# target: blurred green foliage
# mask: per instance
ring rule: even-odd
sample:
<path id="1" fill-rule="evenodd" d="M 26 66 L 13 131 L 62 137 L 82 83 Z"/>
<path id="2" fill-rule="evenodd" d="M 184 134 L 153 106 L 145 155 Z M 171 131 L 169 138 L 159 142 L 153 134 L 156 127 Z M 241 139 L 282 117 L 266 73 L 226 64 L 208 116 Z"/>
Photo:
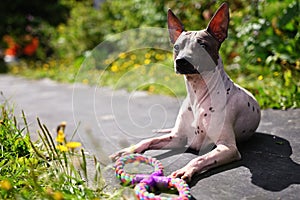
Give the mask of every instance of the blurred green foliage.
<path id="1" fill-rule="evenodd" d="M 48 52 L 47 54 L 37 53 L 36 57 L 42 61 L 31 64 L 26 63 L 25 68 L 13 68 L 14 71 L 32 74 L 32 72 L 26 72 L 27 67 L 38 71 L 36 77 L 48 76 L 60 80 L 65 76 L 68 81 L 75 81 L 76 72 L 82 62 L 90 53 L 92 49 L 112 35 L 128 30 L 141 27 L 167 27 L 167 9 L 170 8 L 181 20 L 187 30 L 198 30 L 206 27 L 210 19 L 222 1 L 196 0 L 181 1 L 145 0 L 106 0 L 97 7 L 92 0 L 51 0 L 43 3 L 39 1 L 39 7 L 33 6 L 35 13 L 21 7 L 27 3 L 17 1 L 10 9 L 11 14 L 4 19 L 12 21 L 10 27 L 16 27 L 21 23 L 26 24 L 25 16 L 31 16 L 35 19 L 40 21 L 33 29 L 44 45 L 40 47 L 39 52 Z M 300 107 L 300 85 L 299 81 L 300 75 L 300 45 L 300 8 L 298 0 L 284 0 L 280 1 L 270 0 L 253 0 L 249 1 L 241 0 L 229 0 L 231 18 L 228 38 L 221 47 L 221 54 L 227 71 L 233 79 L 254 94 L 263 108 L 281 108 Z M 102 84 L 113 85 L 117 80 L 112 77 L 123 77 L 124 73 L 133 69 L 135 64 L 146 63 L 145 55 L 150 52 L 137 50 L 129 54 L 139 58 L 133 61 L 126 59 L 118 59 L 109 63 L 98 63 L 96 71 L 88 72 L 94 76 L 102 74 L 105 79 Z M 151 56 L 151 63 L 160 62 L 167 63 L 172 67 L 172 60 L 171 56 L 165 56 L 165 60 L 156 59 L 155 55 Z M 19 5 L 23 5 L 16 10 L 22 10 L 22 20 L 18 21 L 11 10 Z M 6 30 L 6 33 L 10 32 L 6 24 L 1 24 L 0 30 Z M 158 81 L 157 77 L 151 73 L 143 76 L 152 76 L 150 80 Z M 144 38 L 137 37 L 133 43 L 143 42 Z M 23 31 L 16 31 L 13 35 L 21 37 Z M 141 88 L 151 92 L 154 88 L 149 86 Z M 96 83 L 91 79 L 87 80 L 82 78 L 85 83 Z M 100 51 L 100 55 L 109 57 L 109 53 Z M 61 63 L 50 69 L 44 66 L 52 66 L 55 63 Z M 126 81 L 132 85 L 137 78 Z M 40 14 L 50 12 L 52 7 L 52 15 Z M 128 89 L 134 86 L 123 85 Z M 34 1 L 29 2 L 33 5 L 38 4 Z M 49 53 L 53 52 L 50 57 L 46 57 Z M 153 54 L 161 54 L 161 50 Z M 136 63 L 128 65 L 129 61 Z M 102 67 L 106 65 L 110 66 L 108 68 Z M 27 26 L 22 25 L 22 30 Z M 9 1 L 5 1 L 6 6 Z M 111 45 L 111 49 L 116 48 Z"/>

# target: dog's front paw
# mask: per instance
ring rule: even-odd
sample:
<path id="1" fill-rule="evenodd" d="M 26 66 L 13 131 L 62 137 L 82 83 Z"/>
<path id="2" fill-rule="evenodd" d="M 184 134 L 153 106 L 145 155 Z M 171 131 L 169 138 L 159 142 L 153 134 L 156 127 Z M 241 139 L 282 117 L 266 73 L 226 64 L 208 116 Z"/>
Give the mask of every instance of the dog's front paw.
<path id="1" fill-rule="evenodd" d="M 112 161 L 116 161 L 117 160 L 121 157 L 125 155 L 131 154 L 135 152 L 134 149 L 134 147 L 129 147 L 124 149 L 123 149 L 109 156 L 109 157 Z"/>
<path id="2" fill-rule="evenodd" d="M 186 182 L 190 182 L 192 177 L 194 173 L 194 170 L 190 168 L 186 167 L 184 167 L 174 172 L 170 175 L 170 177 L 175 178 L 180 178 L 186 181 Z"/>

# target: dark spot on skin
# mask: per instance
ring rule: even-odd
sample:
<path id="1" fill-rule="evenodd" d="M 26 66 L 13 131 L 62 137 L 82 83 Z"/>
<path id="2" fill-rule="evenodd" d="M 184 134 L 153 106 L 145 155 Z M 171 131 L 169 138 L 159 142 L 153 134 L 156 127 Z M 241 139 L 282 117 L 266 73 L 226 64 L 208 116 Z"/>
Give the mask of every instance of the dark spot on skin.
<path id="1" fill-rule="evenodd" d="M 255 111 L 255 107 L 253 105 L 253 113 Z"/>
<path id="2" fill-rule="evenodd" d="M 189 109 L 187 110 L 192 111 L 192 108 L 190 107 L 187 108 Z"/>
<path id="3" fill-rule="evenodd" d="M 247 131 L 243 130 L 242 133 L 245 133 Z"/>
<path id="4" fill-rule="evenodd" d="M 217 160 L 214 160 L 214 164 L 217 164 Z"/>
<path id="5" fill-rule="evenodd" d="M 227 89 L 227 94 L 229 94 L 230 88 Z"/>
<path id="6" fill-rule="evenodd" d="M 240 88 L 237 89 L 240 90 Z"/>
<path id="7" fill-rule="evenodd" d="M 221 152 L 221 150 L 219 149 L 215 150 L 218 152 Z"/>
<path id="8" fill-rule="evenodd" d="M 204 116 L 205 118 L 207 115 L 207 113 L 205 113 Z"/>
<path id="9" fill-rule="evenodd" d="M 199 129 L 199 126 L 197 126 L 197 129 Z"/>
<path id="10" fill-rule="evenodd" d="M 171 140 L 174 138 L 171 136 L 168 138 Z"/>
<path id="11" fill-rule="evenodd" d="M 215 111 L 212 106 L 211 108 L 210 106 L 209 110 L 212 112 L 214 112 Z"/>
<path id="12" fill-rule="evenodd" d="M 194 90 L 194 93 L 196 93 L 196 90 Z"/>
<path id="13" fill-rule="evenodd" d="M 216 93 L 219 94 L 219 91 Z"/>
<path id="14" fill-rule="evenodd" d="M 205 131 L 201 130 L 201 134 L 202 133 Z"/>
<path id="15" fill-rule="evenodd" d="M 230 80 L 230 78 L 226 79 L 229 80 Z"/>
<path id="16" fill-rule="evenodd" d="M 248 101 L 248 107 L 250 107 L 250 103 Z"/>
<path id="17" fill-rule="evenodd" d="M 195 131 L 195 135 L 197 135 L 197 131 Z"/>
<path id="18" fill-rule="evenodd" d="M 197 134 L 199 134 L 199 130 L 197 130 Z"/>
<path id="19" fill-rule="evenodd" d="M 259 109 L 257 109 L 257 113 L 259 114 Z"/>

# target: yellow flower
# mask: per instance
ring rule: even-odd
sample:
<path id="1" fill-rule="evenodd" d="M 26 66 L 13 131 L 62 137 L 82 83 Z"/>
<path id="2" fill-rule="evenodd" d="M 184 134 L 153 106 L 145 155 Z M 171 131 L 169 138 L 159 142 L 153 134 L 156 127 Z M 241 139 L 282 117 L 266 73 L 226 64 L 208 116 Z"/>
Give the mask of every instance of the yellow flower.
<path id="1" fill-rule="evenodd" d="M 80 147 L 81 145 L 81 143 L 79 142 L 69 142 L 66 144 L 66 148 L 67 147 L 71 149 L 74 149 Z"/>
<path id="2" fill-rule="evenodd" d="M 144 62 L 144 64 L 147 64 L 145 65 L 150 64 L 151 60 L 149 59 L 145 59 Z"/>
<path id="3" fill-rule="evenodd" d="M 163 54 L 155 54 L 155 59 L 160 60 L 164 60 L 165 59 L 165 55 Z"/>
<path id="4" fill-rule="evenodd" d="M 64 135 L 64 133 L 62 129 L 58 130 L 58 135 Z"/>
<path id="5" fill-rule="evenodd" d="M 258 80 L 261 80 L 259 81 L 263 80 L 264 77 L 261 75 L 259 75 L 258 78 Z"/>
<path id="6" fill-rule="evenodd" d="M 150 53 L 146 53 L 145 56 L 146 60 L 147 59 L 151 58 L 151 54 Z"/>
<path id="7" fill-rule="evenodd" d="M 4 190 L 8 191 L 12 189 L 12 185 L 11 185 L 10 181 L 6 180 L 2 180 L 0 183 L 0 188 Z"/>
<path id="8" fill-rule="evenodd" d="M 153 93 L 155 89 L 155 86 L 151 85 L 150 85 L 148 89 L 148 92 Z"/>
<path id="9" fill-rule="evenodd" d="M 53 199 L 56 200 L 63 200 L 64 198 L 62 193 L 58 191 L 57 191 L 53 193 Z"/>
<path id="10" fill-rule="evenodd" d="M 119 71 L 118 66 L 114 64 L 114 65 L 111 66 L 111 71 L 114 72 L 115 72 Z"/>
<path id="11" fill-rule="evenodd" d="M 124 53 L 120 53 L 119 56 L 119 58 L 123 59 L 126 58 L 126 54 Z"/>
<path id="12" fill-rule="evenodd" d="M 63 134 L 58 134 L 57 138 L 56 136 L 56 141 L 59 143 L 63 143 L 65 140 L 65 135 Z"/>
<path id="13" fill-rule="evenodd" d="M 56 148 L 62 152 L 67 152 L 68 150 L 68 148 L 64 145 L 57 145 Z"/>
<path id="14" fill-rule="evenodd" d="M 136 55 L 134 54 L 130 56 L 131 61 L 132 60 L 135 60 L 136 59 Z"/>

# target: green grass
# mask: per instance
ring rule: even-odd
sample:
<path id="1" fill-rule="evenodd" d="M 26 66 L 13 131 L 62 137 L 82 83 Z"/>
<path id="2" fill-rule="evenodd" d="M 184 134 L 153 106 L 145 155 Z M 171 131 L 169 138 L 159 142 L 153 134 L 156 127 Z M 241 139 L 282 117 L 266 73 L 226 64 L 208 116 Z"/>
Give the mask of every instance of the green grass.
<path id="1" fill-rule="evenodd" d="M 75 148 L 71 148 L 70 143 L 65 140 L 59 143 L 52 137 L 47 128 L 38 120 L 40 128 L 39 132 L 40 138 L 37 142 L 31 141 L 26 119 L 23 112 L 23 120 L 24 128 L 18 122 L 7 102 L 3 102 L 0 106 L 0 146 L 1 150 L 0 157 L 0 199 L 48 199 L 52 200 L 73 199 L 121 199 L 122 195 L 122 190 L 114 191 L 110 193 L 104 192 L 105 183 L 102 177 L 100 166 L 95 157 L 87 156 L 83 149 Z M 95 169 L 89 169 L 86 164 L 88 159 L 94 159 Z M 92 172 L 87 170 L 93 170 L 92 174 L 96 176 L 90 180 L 88 174 Z M 58 148 L 58 145 L 70 147 L 66 149 Z"/>

